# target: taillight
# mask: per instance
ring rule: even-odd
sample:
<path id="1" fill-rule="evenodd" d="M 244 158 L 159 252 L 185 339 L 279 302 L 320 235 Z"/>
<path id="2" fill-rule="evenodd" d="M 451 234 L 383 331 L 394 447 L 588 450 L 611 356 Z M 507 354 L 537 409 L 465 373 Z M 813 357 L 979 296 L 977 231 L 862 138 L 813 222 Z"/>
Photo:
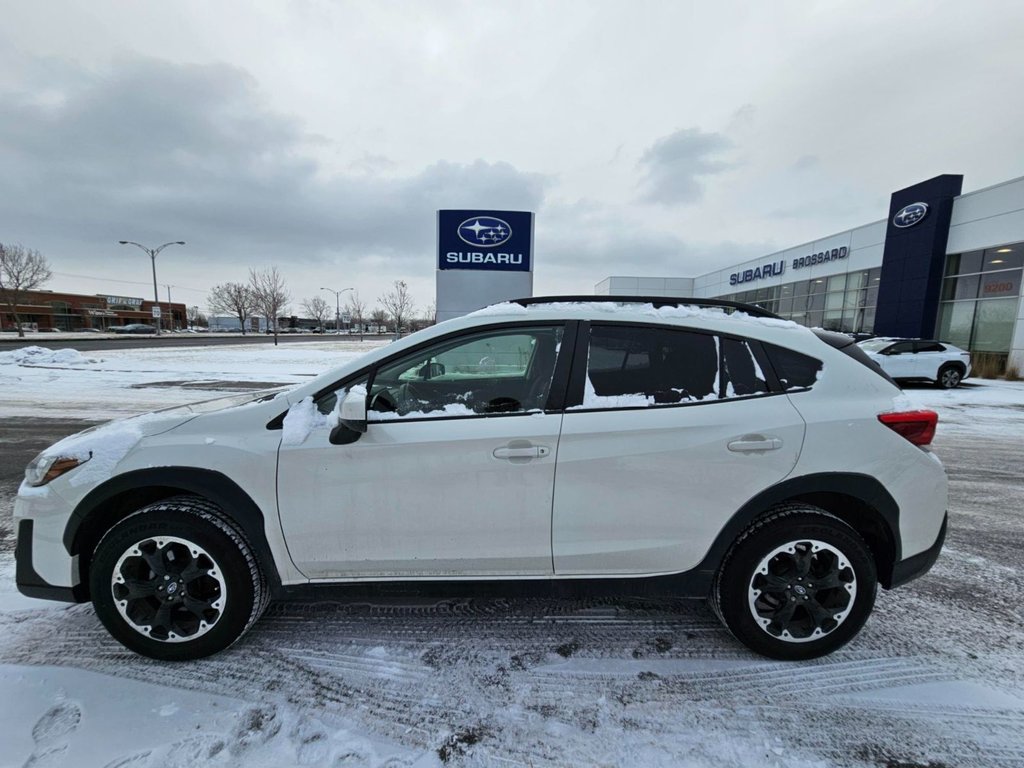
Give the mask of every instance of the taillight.
<path id="1" fill-rule="evenodd" d="M 920 446 L 929 445 L 934 437 L 938 419 L 938 414 L 930 410 L 911 411 L 884 413 L 878 415 L 879 421 L 914 444 Z"/>

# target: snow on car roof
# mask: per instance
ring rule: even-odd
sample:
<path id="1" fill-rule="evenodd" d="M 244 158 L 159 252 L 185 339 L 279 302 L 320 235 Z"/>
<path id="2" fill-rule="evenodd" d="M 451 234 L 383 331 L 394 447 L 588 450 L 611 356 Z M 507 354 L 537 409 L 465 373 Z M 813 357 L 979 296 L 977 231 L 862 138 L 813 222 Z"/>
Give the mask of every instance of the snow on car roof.
<path id="1" fill-rule="evenodd" d="M 617 315 L 643 316 L 660 320 L 695 319 L 748 323 L 777 328 L 804 328 L 800 324 L 772 316 L 766 317 L 755 316 L 737 308 L 730 313 L 726 311 L 729 307 L 707 306 L 686 303 L 683 298 L 678 305 L 656 305 L 651 301 L 643 298 L 618 297 L 611 299 L 588 301 L 559 301 L 530 303 L 525 306 L 515 302 L 503 302 L 489 306 L 471 313 L 465 317 L 506 316 L 528 316 L 532 314 L 555 314 L 570 317 L 590 318 Z"/>

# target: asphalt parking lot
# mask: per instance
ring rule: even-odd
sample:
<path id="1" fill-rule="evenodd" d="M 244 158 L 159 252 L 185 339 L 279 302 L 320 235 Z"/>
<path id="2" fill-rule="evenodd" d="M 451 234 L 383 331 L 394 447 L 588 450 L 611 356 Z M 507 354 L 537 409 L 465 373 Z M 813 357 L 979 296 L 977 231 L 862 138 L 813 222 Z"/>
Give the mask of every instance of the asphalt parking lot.
<path id="1" fill-rule="evenodd" d="M 1024 614 L 1017 596 L 1023 593 L 1020 442 L 940 433 L 934 447 L 948 468 L 951 484 L 951 526 L 945 550 L 932 573 L 900 590 L 880 593 L 876 611 L 859 639 L 830 657 L 808 663 L 784 664 L 755 657 L 731 638 L 702 603 L 666 600 L 412 599 L 276 604 L 243 641 L 213 659 L 185 665 L 162 664 L 130 655 L 106 635 L 87 604 L 69 608 L 56 604 L 0 613 L 0 665 L 56 665 L 179 690 L 198 691 L 247 702 L 249 716 L 277 726 L 258 736 L 307 757 L 316 727 L 329 731 L 334 717 L 392 745 L 403 758 L 388 765 L 417 763 L 416 755 L 466 765 L 627 764 L 695 765 L 1024 766 Z M 87 422 L 52 419 L 7 419 L 0 423 L 0 558 L 11 558 L 10 507 L 23 464 L 39 449 Z M 210 733 L 199 733 L 191 748 L 212 744 Z M 231 734 L 214 734 L 231 749 Z M 351 764 L 378 764 L 365 755 Z M 314 723 L 304 731 L 293 723 Z"/>

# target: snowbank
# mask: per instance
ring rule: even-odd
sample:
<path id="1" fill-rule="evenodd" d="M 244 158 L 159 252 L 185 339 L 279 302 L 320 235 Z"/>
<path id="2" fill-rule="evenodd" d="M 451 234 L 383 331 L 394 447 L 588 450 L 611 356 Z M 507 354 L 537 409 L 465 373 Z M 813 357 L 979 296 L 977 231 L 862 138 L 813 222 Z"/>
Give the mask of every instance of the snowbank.
<path id="1" fill-rule="evenodd" d="M 69 348 L 54 350 L 48 348 L 36 346 L 31 346 L 0 353 L 0 364 L 13 364 L 25 366 L 69 366 L 96 364 L 103 361 L 99 359 L 83 356 L 79 351 Z"/>

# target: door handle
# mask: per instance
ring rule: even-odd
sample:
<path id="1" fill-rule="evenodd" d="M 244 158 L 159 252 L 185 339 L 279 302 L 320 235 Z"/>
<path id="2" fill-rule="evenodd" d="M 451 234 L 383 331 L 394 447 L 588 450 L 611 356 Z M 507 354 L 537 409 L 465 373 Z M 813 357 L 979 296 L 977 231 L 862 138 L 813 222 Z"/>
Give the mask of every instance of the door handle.
<path id="1" fill-rule="evenodd" d="M 523 459 L 542 458 L 550 454 L 550 449 L 546 446 L 534 446 L 508 445 L 494 449 L 492 456 L 499 459 Z"/>
<path id="2" fill-rule="evenodd" d="M 784 443 L 780 438 L 774 437 L 767 437 L 759 435 L 746 435 L 739 439 L 730 442 L 726 445 L 730 451 L 737 452 L 761 452 L 780 449 Z"/>

